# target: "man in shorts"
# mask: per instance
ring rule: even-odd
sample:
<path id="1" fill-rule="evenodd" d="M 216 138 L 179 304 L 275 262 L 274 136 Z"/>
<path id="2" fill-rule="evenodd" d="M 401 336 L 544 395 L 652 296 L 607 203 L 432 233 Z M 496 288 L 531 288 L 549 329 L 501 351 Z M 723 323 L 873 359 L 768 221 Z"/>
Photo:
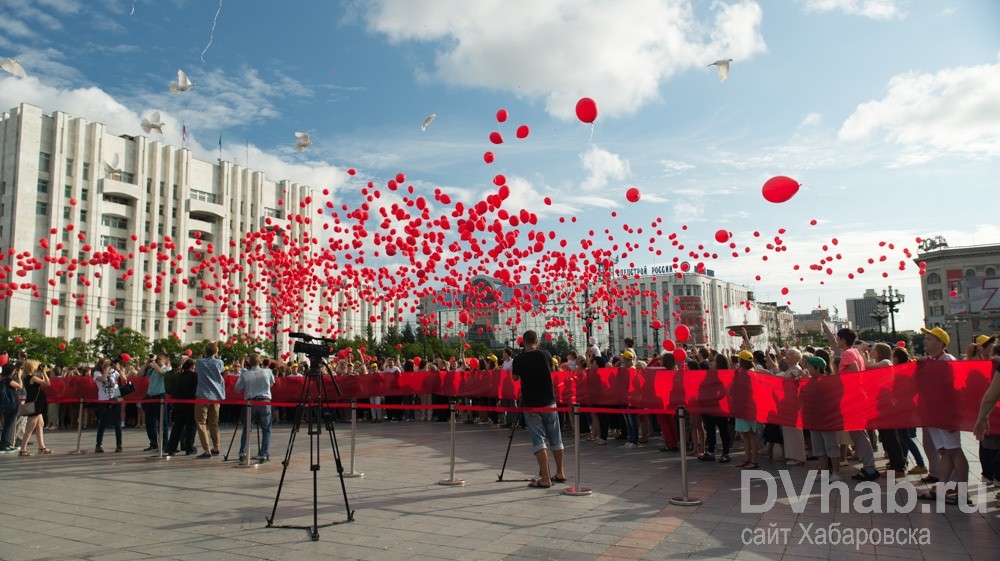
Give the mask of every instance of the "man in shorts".
<path id="1" fill-rule="evenodd" d="M 938 477 L 940 481 L 946 484 L 950 481 L 953 473 L 958 482 L 959 492 L 963 494 L 967 492 L 969 465 L 968 461 L 962 449 L 960 432 L 956 430 L 949 430 L 926 426 L 923 430 L 929 435 L 930 440 L 940 456 Z M 920 360 L 954 361 L 955 357 L 946 351 L 950 340 L 948 333 L 939 326 L 932 329 L 921 328 L 924 338 L 925 356 Z M 957 504 L 958 496 L 948 491 L 945 500 L 946 504 Z M 926 500 L 936 500 L 936 490 L 919 496 Z"/>
<path id="2" fill-rule="evenodd" d="M 523 334 L 522 341 L 524 351 L 512 360 L 512 377 L 514 381 L 521 380 L 521 406 L 533 408 L 550 408 L 554 411 L 525 413 L 527 428 L 532 444 L 532 449 L 539 466 L 539 477 L 528 486 L 534 488 L 550 488 L 554 482 L 560 483 L 566 481 L 563 465 L 563 448 L 558 414 L 555 410 L 556 402 L 551 373 L 552 356 L 546 351 L 537 349 L 538 337 L 536 331 L 528 330 Z M 556 464 L 556 473 L 550 476 L 548 453 L 550 447 Z"/>

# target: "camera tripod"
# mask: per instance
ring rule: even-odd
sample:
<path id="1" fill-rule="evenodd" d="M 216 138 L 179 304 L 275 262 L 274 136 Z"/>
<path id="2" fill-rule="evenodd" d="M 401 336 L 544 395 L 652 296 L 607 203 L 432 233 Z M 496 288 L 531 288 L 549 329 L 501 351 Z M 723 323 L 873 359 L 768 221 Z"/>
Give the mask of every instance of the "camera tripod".
<path id="1" fill-rule="evenodd" d="M 354 521 L 354 512 L 350 508 L 344 477 L 344 470 L 338 446 L 332 418 L 323 412 L 323 404 L 328 402 L 325 387 L 323 382 L 325 369 L 339 397 L 341 395 L 340 388 L 322 357 L 309 354 L 310 369 L 305 376 L 301 393 L 295 409 L 294 419 L 284 459 L 282 463 L 283 467 L 271 515 L 267 519 L 267 527 L 292 528 L 309 530 L 311 539 L 316 542 L 319 538 L 318 528 Z M 308 526 L 287 525 L 275 526 L 274 521 L 285 478 L 291 461 L 296 437 L 302 424 L 305 417 L 309 441 L 310 469 L 312 473 L 312 524 Z M 345 521 L 327 523 L 320 525 L 318 521 L 318 476 L 320 468 L 320 450 L 324 424 L 328 433 L 343 496 L 347 517 Z"/>
<path id="2" fill-rule="evenodd" d="M 246 412 L 247 406 L 245 403 L 241 408 L 239 415 L 236 420 L 231 440 L 226 453 L 223 457 L 223 462 L 227 462 L 237 435 L 242 424 L 246 422 Z M 261 442 L 260 431 L 260 424 L 253 424 L 256 428 L 257 446 L 259 450 Z M 248 442 L 247 449 L 249 453 L 249 444 Z"/>

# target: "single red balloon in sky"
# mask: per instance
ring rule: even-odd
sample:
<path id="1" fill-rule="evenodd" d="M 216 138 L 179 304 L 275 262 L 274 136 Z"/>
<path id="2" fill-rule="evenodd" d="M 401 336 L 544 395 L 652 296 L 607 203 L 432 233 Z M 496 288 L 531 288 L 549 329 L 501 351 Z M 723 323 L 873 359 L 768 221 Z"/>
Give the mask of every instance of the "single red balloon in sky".
<path id="1" fill-rule="evenodd" d="M 485 163 L 490 164 L 488 163 L 493 163 L 495 158 L 494 153 L 491 151 L 487 151 L 486 153 L 485 151 L 483 158 Z"/>
<path id="2" fill-rule="evenodd" d="M 502 123 L 506 121 L 508 117 L 508 113 L 506 109 L 502 108 L 498 110 L 496 114 L 496 118 L 498 122 Z"/>
<path id="3" fill-rule="evenodd" d="M 527 125 L 521 125 L 516 129 L 516 134 L 517 138 L 522 139 L 526 138 L 529 134 L 530 130 Z"/>
<path id="4" fill-rule="evenodd" d="M 583 123 L 593 123 L 596 119 L 598 115 L 598 111 L 596 103 L 594 100 L 588 97 L 584 97 L 579 100 L 576 105 L 576 115 Z"/>
<path id="5" fill-rule="evenodd" d="M 626 197 L 629 202 L 634 203 L 639 201 L 641 196 L 640 192 L 637 187 L 633 187 L 628 189 L 626 193 Z"/>
<path id="6" fill-rule="evenodd" d="M 490 141 L 494 144 L 503 144 L 503 139 L 502 135 L 498 132 L 494 131 L 489 136 Z"/>
<path id="7" fill-rule="evenodd" d="M 723 243 L 728 242 L 731 236 L 731 233 L 723 229 L 719 229 L 715 234 L 715 238 L 718 243 Z"/>
<path id="8" fill-rule="evenodd" d="M 768 201 L 774 203 L 782 203 L 787 201 L 793 197 L 797 192 L 800 186 L 798 182 L 791 178 L 784 176 L 777 176 L 768 180 L 764 185 L 762 189 L 763 197 Z"/>

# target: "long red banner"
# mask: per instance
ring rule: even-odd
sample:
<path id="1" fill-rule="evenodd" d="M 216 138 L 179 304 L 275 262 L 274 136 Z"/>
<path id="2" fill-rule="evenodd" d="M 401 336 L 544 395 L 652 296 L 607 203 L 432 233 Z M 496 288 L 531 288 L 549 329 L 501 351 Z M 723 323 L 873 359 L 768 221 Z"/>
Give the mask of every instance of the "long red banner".
<path id="1" fill-rule="evenodd" d="M 673 412 L 682 404 L 694 413 L 746 418 L 774 424 L 820 430 L 854 430 L 880 428 L 938 427 L 953 430 L 971 430 L 992 375 L 992 363 L 984 361 L 928 361 L 815 379 L 794 380 L 750 372 L 685 370 L 671 371 L 655 368 L 640 370 L 606 368 L 553 373 L 560 403 L 579 403 L 585 406 L 624 406 Z M 345 400 L 382 396 L 434 394 L 450 397 L 485 397 L 515 400 L 520 387 L 506 371 L 380 373 L 336 378 Z M 46 392 L 49 402 L 97 401 L 97 386 L 90 377 L 55 378 Z M 271 391 L 274 401 L 295 402 L 300 398 L 305 377 L 278 378 Z M 237 376 L 226 376 L 227 403 L 243 403 L 243 396 L 233 388 Z M 137 389 L 126 401 L 142 400 L 148 379 L 131 378 Z M 334 399 L 338 396 L 328 376 L 324 381 L 328 397 Z M 991 425 L 1000 432 L 1000 407 L 991 415 Z"/>

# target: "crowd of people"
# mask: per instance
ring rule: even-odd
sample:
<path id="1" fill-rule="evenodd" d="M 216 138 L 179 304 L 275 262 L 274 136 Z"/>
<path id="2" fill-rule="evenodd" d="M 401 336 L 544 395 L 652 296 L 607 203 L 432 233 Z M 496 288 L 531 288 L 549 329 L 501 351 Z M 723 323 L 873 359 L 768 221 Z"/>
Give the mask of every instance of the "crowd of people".
<path id="1" fill-rule="evenodd" d="M 236 387 L 252 404 L 252 423 L 259 426 L 264 436 L 255 459 L 268 461 L 271 424 L 292 419 L 292 408 L 270 407 L 271 387 L 277 378 L 303 376 L 309 365 L 302 363 L 281 364 L 253 354 L 226 366 L 217 356 L 217 345 L 209 344 L 202 358 L 154 355 L 141 365 L 100 359 L 91 367 L 49 368 L 23 355 L 3 365 L 2 437 L 0 452 L 28 456 L 51 453 L 44 440 L 44 431 L 61 428 L 96 427 L 95 453 L 104 453 L 104 432 L 111 427 L 115 433 L 115 452 L 123 452 L 123 427 L 144 426 L 148 443 L 144 451 L 163 449 L 166 454 L 188 453 L 207 460 L 220 455 L 220 424 L 235 420 L 241 407 L 220 404 L 226 397 L 224 376 L 238 376 Z M 621 440 L 623 449 L 639 448 L 660 437 L 660 451 L 685 453 L 700 461 L 731 462 L 734 450 L 743 449 L 739 468 L 759 469 L 762 457 L 792 468 L 812 461 L 833 480 L 840 479 L 840 468 L 859 462 L 861 468 L 850 478 L 867 482 L 887 475 L 895 477 L 920 476 L 923 483 L 968 482 L 969 462 L 962 450 L 959 432 L 923 426 L 918 444 L 916 428 L 860 431 L 818 431 L 698 413 L 690 416 L 687 434 L 680 434 L 673 415 L 637 415 L 624 408 L 621 414 L 584 414 L 580 429 L 595 446 Z M 924 356 L 913 358 L 904 347 L 858 341 L 855 332 L 846 328 L 834 333 L 826 325 L 828 347 L 754 349 L 744 332 L 742 348 L 722 351 L 706 347 L 691 348 L 686 364 L 679 366 L 671 352 L 640 358 L 631 339 L 624 339 L 625 349 L 613 356 L 600 350 L 592 337 L 583 355 L 572 351 L 560 358 L 544 353 L 547 372 L 597 367 L 751 371 L 791 379 L 814 378 L 888 367 L 916 360 L 993 360 L 993 375 L 1000 370 L 997 336 L 981 335 L 958 358 L 947 352 L 950 337 L 942 328 L 924 329 Z M 551 422 L 568 430 L 570 417 L 554 413 L 541 424 L 522 414 L 486 411 L 486 406 L 502 408 L 549 400 L 548 394 L 534 387 L 534 398 L 522 394 L 520 402 L 485 398 L 465 400 L 467 406 L 484 406 L 484 410 L 464 412 L 463 422 L 509 428 L 527 426 L 537 452 L 551 446 Z M 411 396 L 371 397 L 361 419 L 375 423 L 447 420 L 447 411 L 415 408 L 448 400 L 442 396 L 420 394 Z M 334 375 L 354 375 L 372 372 L 459 371 L 470 369 L 468 361 L 460 359 L 388 357 L 380 363 L 332 361 Z M 980 441 L 981 478 L 988 485 L 1000 486 L 1000 430 L 991 435 L 987 418 L 1000 399 L 1000 376 L 995 376 L 983 400 L 975 432 Z M 96 404 L 62 403 L 47 403 L 45 391 L 53 377 L 82 376 L 93 378 L 98 390 Z M 526 337 L 522 352 L 504 349 L 500 358 L 492 354 L 478 359 L 478 370 L 512 370 L 529 350 Z M 129 391 L 131 377 L 148 376 L 147 394 L 141 407 L 122 403 L 123 391 Z M 541 486 L 563 479 L 560 441 L 552 453 L 560 460 L 554 473 L 541 479 Z M 168 396 L 198 403 L 171 403 L 161 416 L 159 399 Z M 245 426 L 239 456 L 245 462 L 249 453 Z M 880 444 L 887 462 L 884 472 L 875 468 Z M 382 403 L 415 407 L 382 409 Z M 935 499 L 934 490 L 922 498 Z M 28 448 L 33 438 L 38 451 Z M 945 500 L 958 500 L 952 493 Z"/>

